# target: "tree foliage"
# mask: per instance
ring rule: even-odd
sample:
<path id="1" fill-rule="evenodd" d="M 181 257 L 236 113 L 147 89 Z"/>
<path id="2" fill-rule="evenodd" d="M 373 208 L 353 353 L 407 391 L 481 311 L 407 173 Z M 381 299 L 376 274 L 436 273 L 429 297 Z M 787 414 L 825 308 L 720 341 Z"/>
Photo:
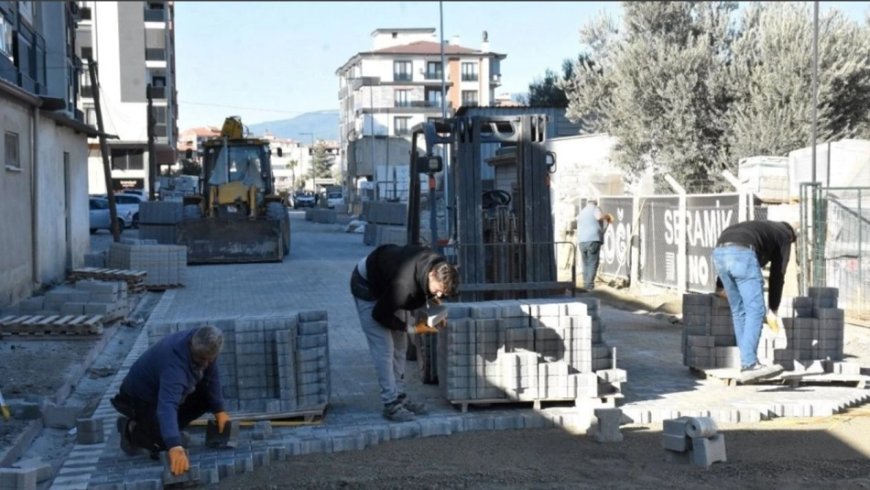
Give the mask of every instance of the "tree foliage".
<path id="1" fill-rule="evenodd" d="M 581 40 L 587 51 L 573 66 L 572 74 L 560 83 L 568 98 L 567 116 L 574 120 L 583 120 L 587 130 L 605 131 L 618 139 L 613 160 L 634 176 L 650 166 L 656 174 L 669 173 L 693 191 L 718 190 L 718 174 L 724 169 L 735 170 L 738 159 L 758 154 L 781 155 L 809 144 L 811 131 L 812 18 L 806 6 L 792 3 L 757 3 L 747 7 L 737 23 L 735 2 L 625 2 L 621 26 L 604 14 L 581 29 Z M 848 21 L 836 10 L 820 20 L 819 47 L 819 141 L 866 134 L 870 120 L 870 28 Z"/>
<path id="2" fill-rule="evenodd" d="M 332 174 L 331 165 L 332 167 L 333 160 L 329 154 L 324 143 L 319 141 L 313 148 L 312 161 L 316 178 L 331 178 Z"/>

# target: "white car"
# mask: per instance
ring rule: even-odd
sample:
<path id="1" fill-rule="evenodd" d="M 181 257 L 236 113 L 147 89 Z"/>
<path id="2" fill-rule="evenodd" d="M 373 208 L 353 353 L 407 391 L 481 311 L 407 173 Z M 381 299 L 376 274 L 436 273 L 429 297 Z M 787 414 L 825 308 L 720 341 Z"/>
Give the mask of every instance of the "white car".
<path id="1" fill-rule="evenodd" d="M 107 198 L 91 197 L 89 200 L 89 227 L 92 234 L 101 229 L 105 229 L 111 231 L 111 224 L 110 213 Z M 119 229 L 122 230 L 133 225 L 133 215 L 132 210 L 128 208 L 123 210 L 118 205 L 117 209 Z"/>
<path id="2" fill-rule="evenodd" d="M 121 192 L 119 193 L 115 193 L 115 201 L 118 214 L 120 216 L 129 214 L 132 217 L 127 222 L 128 226 L 134 228 L 138 228 L 139 222 L 139 204 L 143 201 L 147 201 L 147 198 L 144 198 L 136 193 Z M 106 200 L 108 199 L 106 195 L 102 194 L 94 197 Z"/>
<path id="3" fill-rule="evenodd" d="M 344 202 L 343 196 L 341 192 L 329 192 L 327 195 L 327 204 L 328 208 L 332 209 L 337 205 L 343 204 Z"/>

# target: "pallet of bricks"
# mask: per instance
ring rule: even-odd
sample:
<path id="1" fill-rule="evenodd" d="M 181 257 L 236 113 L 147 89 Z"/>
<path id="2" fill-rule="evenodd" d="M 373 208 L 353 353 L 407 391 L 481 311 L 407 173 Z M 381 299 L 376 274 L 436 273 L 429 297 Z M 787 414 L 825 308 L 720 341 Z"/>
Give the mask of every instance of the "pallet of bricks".
<path id="1" fill-rule="evenodd" d="M 113 243 L 110 248 L 107 263 L 108 267 L 141 271 L 145 271 L 144 285 L 147 290 L 160 290 L 182 286 L 186 283 L 187 265 L 187 247 L 179 245 L 163 245 L 135 240 L 125 240 L 120 243 Z"/>
<path id="2" fill-rule="evenodd" d="M 50 291 L 42 296 L 36 296 L 23 301 L 5 314 L 0 316 L 0 333 L 32 338 L 43 338 L 55 336 L 73 336 L 77 338 L 85 338 L 102 335 L 104 324 L 127 317 L 130 308 L 126 282 L 110 282 L 94 280 L 82 280 L 75 283 L 74 288 L 64 286 Z"/>
<path id="3" fill-rule="evenodd" d="M 598 314 L 599 304 L 597 299 L 578 300 L 568 299 L 532 299 L 449 304 L 446 326 L 438 332 L 438 375 L 440 387 L 445 398 L 465 411 L 469 405 L 505 402 L 531 402 L 538 409 L 542 402 L 573 401 L 577 406 L 590 399 L 607 398 L 612 403 L 621 396 L 621 384 L 627 380 L 626 371 L 615 368 L 611 347 L 603 341 L 604 324 Z"/>
<path id="4" fill-rule="evenodd" d="M 760 362 L 767 364 L 780 364 L 786 371 L 784 375 L 769 379 L 778 383 L 787 377 L 802 374 L 801 381 L 860 381 L 860 366 L 856 363 L 843 361 L 844 311 L 837 307 L 838 290 L 834 288 L 809 288 L 809 296 L 793 298 L 790 302 L 785 300 L 780 309 L 784 326 L 782 331 L 776 332 L 765 326 L 762 330 L 757 353 Z M 726 377 L 727 370 L 740 369 L 740 356 L 734 333 L 730 307 L 727 300 L 713 294 L 684 294 L 683 299 L 683 336 L 682 349 L 684 365 L 694 370 Z"/>
<path id="5" fill-rule="evenodd" d="M 363 205 L 362 216 L 366 222 L 363 239 L 365 245 L 376 246 L 387 243 L 391 243 L 403 246 L 407 240 L 406 234 L 407 208 L 406 203 L 395 203 L 383 201 L 365 201 Z"/>
<path id="6" fill-rule="evenodd" d="M 139 270 L 115 269 L 100 267 L 83 267 L 72 271 L 69 277 L 70 281 L 75 282 L 82 280 L 94 280 L 112 282 L 126 282 L 126 292 L 132 294 L 145 291 L 145 282 L 148 272 Z"/>
<path id="7" fill-rule="evenodd" d="M 168 334 L 209 324 L 221 329 L 224 335 L 223 346 L 218 361 L 222 388 L 227 407 L 233 414 L 234 418 L 251 420 L 302 417 L 307 420 L 322 416 L 329 401 L 330 383 L 329 347 L 327 333 L 328 319 L 325 311 L 308 311 L 291 314 L 285 317 L 256 317 L 148 324 L 149 343 L 153 344 Z"/>

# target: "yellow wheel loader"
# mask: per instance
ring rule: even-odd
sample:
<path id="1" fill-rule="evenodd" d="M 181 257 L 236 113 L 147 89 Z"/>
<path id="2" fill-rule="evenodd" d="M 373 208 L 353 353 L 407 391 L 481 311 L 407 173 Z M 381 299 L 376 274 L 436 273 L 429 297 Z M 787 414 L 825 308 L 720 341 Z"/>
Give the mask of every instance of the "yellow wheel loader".
<path id="1" fill-rule="evenodd" d="M 184 217 L 178 228 L 178 243 L 188 246 L 188 264 L 282 261 L 290 246 L 290 224 L 287 209 L 281 197 L 275 193 L 271 163 L 271 151 L 267 140 L 244 137 L 241 119 L 235 116 L 226 119 L 220 137 L 212 138 L 202 143 L 202 168 L 199 193 L 184 197 Z"/>

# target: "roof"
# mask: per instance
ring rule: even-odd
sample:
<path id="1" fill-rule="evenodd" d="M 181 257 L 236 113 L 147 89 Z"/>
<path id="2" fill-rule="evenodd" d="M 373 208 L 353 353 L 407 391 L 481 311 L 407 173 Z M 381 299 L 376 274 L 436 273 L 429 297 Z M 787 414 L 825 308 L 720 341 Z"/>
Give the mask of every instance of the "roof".
<path id="1" fill-rule="evenodd" d="M 429 41 L 418 41 L 407 44 L 387 47 L 373 51 L 373 53 L 382 54 L 419 54 L 430 55 L 440 54 L 440 43 Z M 445 44 L 444 54 L 480 54 L 482 51 L 455 45 Z"/>
<path id="2" fill-rule="evenodd" d="M 373 36 L 379 33 L 395 32 L 408 33 L 433 33 L 437 30 L 432 27 L 427 27 L 425 28 L 379 28 L 374 30 L 371 34 Z"/>

